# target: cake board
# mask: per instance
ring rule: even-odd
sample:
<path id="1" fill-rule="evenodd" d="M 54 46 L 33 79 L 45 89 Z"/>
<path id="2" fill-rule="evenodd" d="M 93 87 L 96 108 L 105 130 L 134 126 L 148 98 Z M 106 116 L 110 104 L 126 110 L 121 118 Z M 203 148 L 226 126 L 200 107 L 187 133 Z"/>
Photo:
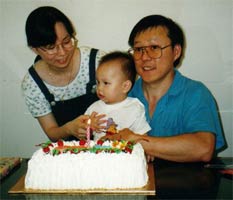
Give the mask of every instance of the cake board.
<path id="1" fill-rule="evenodd" d="M 124 189 L 102 189 L 82 190 L 40 190 L 30 189 L 26 189 L 24 184 L 25 176 L 24 174 L 8 192 L 10 194 L 129 194 L 148 195 L 154 195 L 156 194 L 155 187 L 154 167 L 152 163 L 149 164 L 148 165 L 148 177 L 149 177 L 147 185 L 142 188 Z"/>

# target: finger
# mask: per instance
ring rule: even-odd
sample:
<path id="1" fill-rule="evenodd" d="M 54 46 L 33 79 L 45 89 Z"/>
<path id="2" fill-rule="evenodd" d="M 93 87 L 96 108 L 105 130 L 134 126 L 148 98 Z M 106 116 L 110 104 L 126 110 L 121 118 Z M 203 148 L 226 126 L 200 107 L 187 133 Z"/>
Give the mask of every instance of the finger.
<path id="1" fill-rule="evenodd" d="M 98 113 L 96 112 L 92 112 L 90 116 L 91 118 L 95 118 L 97 114 L 98 116 Z"/>
<path id="2" fill-rule="evenodd" d="M 150 162 L 150 158 L 147 154 L 146 159 L 148 164 Z"/>
<path id="3" fill-rule="evenodd" d="M 98 123 L 99 125 L 106 124 L 107 120 L 98 120 Z"/>
<path id="4" fill-rule="evenodd" d="M 76 119 L 79 121 L 83 123 L 87 123 L 87 122 L 90 117 L 89 115 L 81 115 Z"/>
<path id="5" fill-rule="evenodd" d="M 99 120 L 107 116 L 104 114 L 100 114 L 95 116 L 95 117 L 99 119 Z"/>
<path id="6" fill-rule="evenodd" d="M 94 131 L 99 133 L 100 132 L 106 132 L 106 127 L 104 126 L 97 126 L 93 127 L 93 129 Z"/>

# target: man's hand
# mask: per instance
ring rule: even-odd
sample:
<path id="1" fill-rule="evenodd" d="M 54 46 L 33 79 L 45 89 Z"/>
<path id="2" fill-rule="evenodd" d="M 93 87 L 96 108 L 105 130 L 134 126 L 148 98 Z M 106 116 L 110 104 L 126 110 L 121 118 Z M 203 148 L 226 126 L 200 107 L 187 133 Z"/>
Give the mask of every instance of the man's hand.
<path id="1" fill-rule="evenodd" d="M 119 130 L 120 131 L 116 134 L 111 135 L 107 135 L 101 138 L 105 139 L 116 140 L 120 140 L 122 139 L 128 141 L 137 141 L 138 135 L 131 131 L 130 129 L 126 128 L 125 129 Z"/>

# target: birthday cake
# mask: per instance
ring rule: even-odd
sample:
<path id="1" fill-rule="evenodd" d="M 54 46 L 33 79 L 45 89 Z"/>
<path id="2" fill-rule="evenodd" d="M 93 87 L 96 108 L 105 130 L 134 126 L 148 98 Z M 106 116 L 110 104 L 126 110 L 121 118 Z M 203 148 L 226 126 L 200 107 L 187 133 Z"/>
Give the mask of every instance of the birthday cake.
<path id="1" fill-rule="evenodd" d="M 25 179 L 25 189 L 48 190 L 81 190 L 104 189 L 111 189 L 142 188 L 148 183 L 147 165 L 143 148 L 140 144 L 129 141 L 119 140 L 112 141 L 106 140 L 91 141 L 88 143 L 84 140 L 67 142 L 60 140 L 55 143 L 49 142 L 40 144 L 41 148 L 36 151 L 28 163 L 28 168 Z"/>

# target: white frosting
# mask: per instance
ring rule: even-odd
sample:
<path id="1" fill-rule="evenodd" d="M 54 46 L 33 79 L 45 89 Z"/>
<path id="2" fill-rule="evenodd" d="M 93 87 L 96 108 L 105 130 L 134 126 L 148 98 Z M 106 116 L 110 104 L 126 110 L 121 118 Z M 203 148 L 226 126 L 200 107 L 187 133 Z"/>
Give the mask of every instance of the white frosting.
<path id="1" fill-rule="evenodd" d="M 28 169 L 25 180 L 25 189 L 32 189 L 54 190 L 59 189 L 81 189 L 85 190 L 90 189 L 106 189 L 129 188 L 140 188 L 146 185 L 148 181 L 147 166 L 143 148 L 140 144 L 136 144 L 133 149 L 132 153 L 108 153 L 102 152 L 97 154 L 89 152 L 83 152 L 76 154 L 71 154 L 70 152 L 54 156 L 50 154 L 46 154 L 40 149 L 35 152 L 28 163 Z M 72 145 L 71 144 L 78 145 L 74 142 L 65 142 L 65 145 Z M 90 144 L 93 145 L 92 141 Z"/>

